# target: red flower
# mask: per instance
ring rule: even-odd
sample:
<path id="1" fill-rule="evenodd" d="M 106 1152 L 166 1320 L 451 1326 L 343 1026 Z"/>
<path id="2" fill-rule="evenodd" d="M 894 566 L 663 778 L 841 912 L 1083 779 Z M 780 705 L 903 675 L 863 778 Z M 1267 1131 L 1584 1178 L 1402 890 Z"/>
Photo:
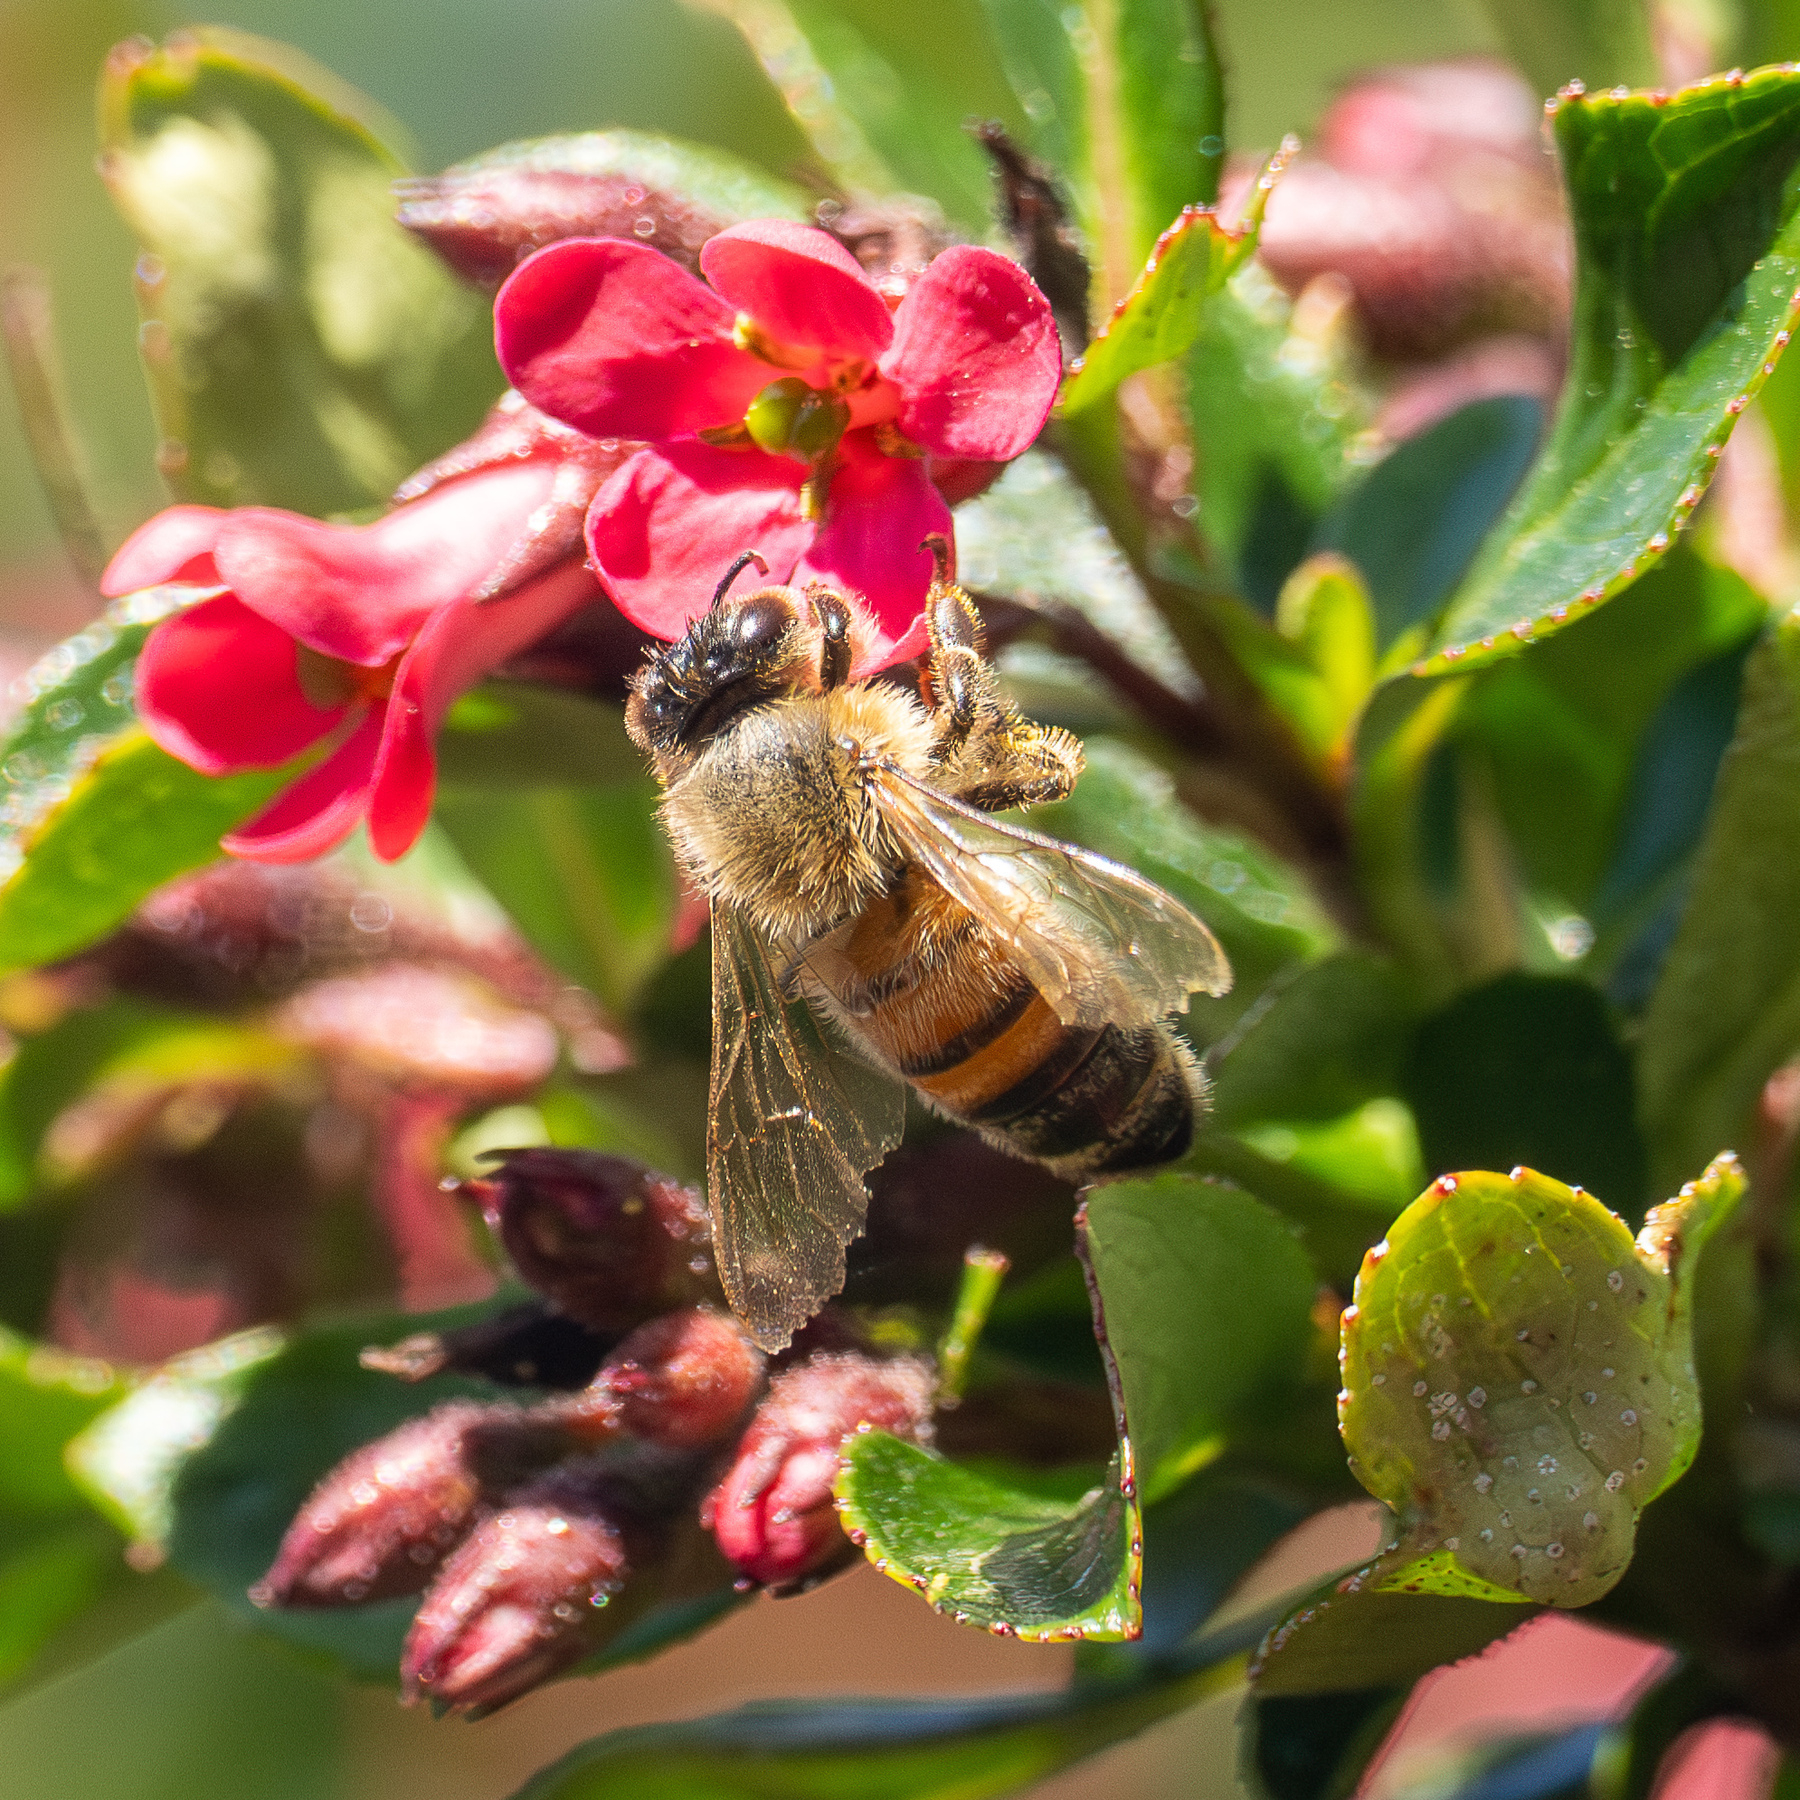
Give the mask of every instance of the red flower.
<path id="1" fill-rule="evenodd" d="M 709 287 L 662 254 L 630 240 L 566 239 L 531 255 L 510 277 L 496 301 L 496 344 L 506 374 L 536 407 L 594 437 L 646 441 L 599 489 L 587 518 L 593 563 L 621 611 L 647 631 L 672 639 L 709 600 L 721 572 L 744 549 L 760 550 L 776 583 L 815 578 L 862 594 L 882 628 L 870 668 L 917 652 L 932 564 L 921 540 L 952 527 L 935 475 L 965 492 L 968 462 L 1006 462 L 1030 446 L 1048 414 L 1060 374 L 1060 344 L 1047 302 L 1020 266 L 990 250 L 959 245 L 937 255 L 893 311 L 848 252 L 822 231 L 782 221 L 756 221 L 719 232 L 700 252 Z"/>
<path id="2" fill-rule="evenodd" d="M 109 596 L 174 581 L 220 590 L 155 627 L 137 667 L 137 708 L 150 735 L 171 754 L 208 775 L 278 766 L 324 738 L 332 749 L 251 822 L 222 840 L 225 850 L 266 862 L 300 862 L 334 847 L 366 816 L 375 853 L 391 861 L 411 847 L 429 816 L 435 782 L 433 736 L 454 698 L 598 594 L 579 560 L 564 560 L 495 599 L 475 599 L 554 496 L 558 459 L 541 455 L 453 479 L 365 527 L 340 526 L 273 509 L 175 506 L 154 517 L 126 542 L 101 579 Z"/>

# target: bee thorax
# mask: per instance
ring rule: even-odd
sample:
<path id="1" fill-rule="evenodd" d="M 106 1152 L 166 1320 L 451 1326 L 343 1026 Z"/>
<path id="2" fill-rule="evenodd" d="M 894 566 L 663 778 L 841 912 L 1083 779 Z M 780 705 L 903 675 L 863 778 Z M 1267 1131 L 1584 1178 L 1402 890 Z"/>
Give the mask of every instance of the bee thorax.
<path id="1" fill-rule="evenodd" d="M 866 905 L 889 886 L 904 859 L 865 790 L 865 758 L 890 758 L 909 772 L 925 773 L 929 765 L 930 726 L 917 702 L 899 689 L 861 683 L 826 695 L 795 695 L 747 714 L 708 746 L 668 789 L 663 812 L 678 855 L 698 886 L 744 911 L 773 936 L 802 940 Z"/>

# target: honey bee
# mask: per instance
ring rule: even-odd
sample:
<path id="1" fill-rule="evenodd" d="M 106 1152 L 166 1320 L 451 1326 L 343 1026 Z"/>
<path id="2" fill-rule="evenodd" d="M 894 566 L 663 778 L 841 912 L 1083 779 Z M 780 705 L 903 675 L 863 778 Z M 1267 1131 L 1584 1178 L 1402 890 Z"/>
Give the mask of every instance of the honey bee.
<path id="1" fill-rule="evenodd" d="M 728 603 L 729 588 L 755 553 L 740 558 L 682 639 L 652 653 L 633 679 L 625 723 L 664 785 L 663 817 L 682 865 L 711 900 L 713 997 L 708 1173 L 716 1261 L 731 1303 L 764 1348 L 777 1349 L 844 1283 L 846 1245 L 862 1230 L 868 1198 L 862 1178 L 901 1138 L 905 1087 L 1002 1148 L 1079 1181 L 1159 1164 L 1186 1151 L 1205 1078 L 1170 1022 L 1194 991 L 1226 992 L 1231 970 L 1209 928 L 1167 893 L 1120 864 L 986 815 L 1068 795 L 1083 766 L 1079 740 L 1021 717 L 987 663 L 979 614 L 948 575 L 946 546 L 932 539 L 938 570 L 927 601 L 928 652 L 918 698 L 893 682 L 849 679 L 871 624 L 859 600 L 823 587 L 765 587 Z"/>

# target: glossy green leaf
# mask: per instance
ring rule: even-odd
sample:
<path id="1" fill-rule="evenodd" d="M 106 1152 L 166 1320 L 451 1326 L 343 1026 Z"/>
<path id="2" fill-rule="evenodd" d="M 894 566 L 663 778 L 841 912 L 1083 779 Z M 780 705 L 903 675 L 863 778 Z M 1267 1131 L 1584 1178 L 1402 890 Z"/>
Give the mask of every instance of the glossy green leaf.
<path id="1" fill-rule="evenodd" d="M 1226 228 L 1209 209 L 1188 206 L 1161 235 L 1132 291 L 1120 302 L 1073 369 L 1060 399 L 1064 415 L 1075 415 L 1111 395 L 1128 376 L 1184 355 L 1198 334 L 1205 304 L 1254 252 L 1261 208 L 1240 226 Z M 1257 193 L 1265 195 L 1273 174 L 1264 174 Z"/>
<path id="2" fill-rule="evenodd" d="M 1578 1607 L 1609 1591 L 1630 1561 L 1638 1512 L 1686 1471 L 1701 1440 L 1700 1395 L 1693 1363 L 1692 1301 L 1695 1266 L 1704 1243 L 1739 1200 L 1745 1182 L 1729 1154 L 1651 1215 L 1635 1243 L 1623 1222 L 1587 1195 L 1529 1170 L 1444 1176 L 1402 1216 L 1366 1260 L 1343 1322 L 1341 1425 L 1355 1474 L 1399 1518 L 1399 1538 L 1359 1579 L 1362 1587 Z"/>
<path id="3" fill-rule="evenodd" d="M 1114 1394 L 1123 1408 L 1120 1453 L 1107 1477 L 1070 1505 L 1011 1487 L 880 1433 L 864 1433 L 848 1444 L 838 1490 L 843 1518 L 877 1566 L 959 1620 L 1029 1639 L 1130 1639 L 1139 1635 L 1142 1534 L 1139 1500 L 1160 1501 L 1218 1453 L 1232 1424 L 1298 1380 L 1316 1283 L 1304 1253 L 1283 1221 L 1243 1192 L 1177 1174 L 1107 1185 L 1090 1196 L 1076 1221 L 1091 1277 L 1098 1333 L 1114 1371 Z"/>
<path id="4" fill-rule="evenodd" d="M 1238 1030 L 1209 1052 L 1207 1067 L 1212 1080 L 1213 1123 L 1227 1128 L 1262 1120 L 1332 1120 L 1367 1101 L 1395 1092 L 1414 1021 L 1411 1001 L 1393 966 L 1360 951 L 1343 951 L 1299 970 Z"/>
<path id="5" fill-rule="evenodd" d="M 52 961 L 80 949 L 123 921 L 146 895 L 172 877 L 217 859 L 220 837 L 258 812 L 296 774 L 293 768 L 212 778 L 196 773 L 140 733 L 132 733 L 106 746 L 53 808 L 40 818 L 24 845 L 24 857 L 0 891 L 0 970 Z"/>
<path id="6" fill-rule="evenodd" d="M 1158 238 L 1185 207 L 1214 202 L 1224 161 L 1224 100 L 1220 63 L 1205 8 L 1188 0 L 1086 0 L 1060 8 L 1049 0 L 981 0 L 1008 78 L 1029 121 L 1031 146 L 1068 182 L 1108 295 L 1122 296 Z"/>
<path id="7" fill-rule="evenodd" d="M 1400 638 L 1418 646 L 1417 628 L 1429 625 L 1508 503 L 1531 461 L 1542 431 L 1542 410 L 1530 397 L 1511 395 L 1472 402 L 1397 447 L 1348 491 L 1319 523 L 1314 544 L 1348 558 L 1363 573 L 1374 608 L 1378 642 L 1385 652 Z"/>
<path id="8" fill-rule="evenodd" d="M 1631 1064 L 1599 991 L 1577 977 L 1514 973 L 1468 991 L 1421 1023 L 1403 1073 L 1402 1090 L 1416 1117 L 1427 1169 L 1434 1173 L 1465 1168 L 1510 1168 L 1521 1163 L 1591 1192 L 1621 1211 L 1637 1215 L 1648 1197 L 1645 1151 L 1637 1124 Z"/>
<path id="9" fill-rule="evenodd" d="M 843 1522 L 878 1570 L 922 1593 L 933 1607 L 960 1622 L 1033 1642 L 1128 1639 L 1139 1632 L 1140 1521 L 1135 1498 L 1122 1490 L 1119 1461 L 1072 1506 L 1018 1490 L 881 1432 L 863 1432 L 847 1444 L 837 1489 Z"/>
<path id="10" fill-rule="evenodd" d="M 1254 1692 L 1259 1695 L 1305 1695 L 1408 1687 L 1433 1669 L 1471 1656 L 1514 1630 L 1541 1609 L 1534 1606 L 1495 1604 L 1492 1600 L 1425 1592 L 1417 1593 L 1377 1589 L 1355 1573 L 1321 1589 L 1266 1639 L 1250 1669 Z"/>
<path id="11" fill-rule="evenodd" d="M 1328 552 L 1311 556 L 1289 578 L 1278 597 L 1275 622 L 1278 632 L 1302 652 L 1317 678 L 1320 694 L 1311 734 L 1315 751 L 1322 759 L 1337 759 L 1346 752 L 1352 729 L 1374 683 L 1377 645 L 1376 620 L 1370 597 L 1354 565 Z"/>
<path id="12" fill-rule="evenodd" d="M 1697 505 L 1730 429 L 1788 341 L 1800 268 L 1800 234 L 1784 184 L 1800 152 L 1800 73 L 1769 68 L 1750 76 L 1718 77 L 1673 95 L 1601 94 L 1561 98 L 1553 122 L 1574 214 L 1578 256 L 1574 354 L 1559 416 L 1534 471 L 1447 608 L 1421 669 L 1505 655 L 1616 594 L 1663 554 Z"/>
<path id="13" fill-rule="evenodd" d="M 1264 615 L 1272 615 L 1282 584 L 1310 550 L 1318 522 L 1359 471 L 1369 402 L 1351 374 L 1347 345 L 1336 329 L 1315 330 L 1254 262 L 1228 282 L 1209 304 L 1185 366 L 1187 403 L 1195 456 L 1193 494 L 1198 503 L 1197 524 L 1224 577 Z"/>
<path id="14" fill-rule="evenodd" d="M 1195 996 L 1184 1022 L 1198 1043 L 1216 1040 L 1251 1003 L 1277 972 L 1313 959 L 1331 943 L 1333 932 L 1298 873 L 1246 839 L 1205 824 L 1181 802 L 1171 777 L 1139 752 L 1116 740 L 1092 737 L 1086 744 L 1087 768 L 1070 799 L 1031 810 L 1033 828 L 1075 842 L 1123 862 L 1168 889 L 1200 915 L 1218 937 L 1233 965 L 1234 989 L 1219 999 Z"/>
<path id="15" fill-rule="evenodd" d="M 1750 1143 L 1757 1128 L 1755 1110 L 1764 1082 L 1800 1048 L 1800 944 L 1792 928 L 1800 891 L 1800 614 L 1788 614 L 1750 655 L 1737 733 L 1720 769 L 1710 820 L 1694 868 L 1692 892 L 1645 1016 L 1637 1067 L 1641 1111 L 1659 1183 L 1701 1144 Z"/>
<path id="16" fill-rule="evenodd" d="M 1013 1793 L 1225 1688 L 1237 1678 L 1249 1632 L 1226 1629 L 1187 1646 L 1154 1677 L 1081 1685 L 1065 1692 L 964 1700 L 826 1700 L 810 1703 L 764 1703 L 694 1721 L 621 1730 L 583 1744 L 530 1780 L 512 1800 L 977 1800 Z"/>
<path id="17" fill-rule="evenodd" d="M 1329 1184 L 1334 1193 L 1370 1212 L 1370 1223 L 1394 1217 L 1427 1179 L 1414 1117 L 1404 1101 L 1386 1096 L 1370 1100 L 1332 1120 L 1270 1120 L 1239 1127 L 1235 1137 L 1259 1156 L 1288 1170 Z M 1220 1134 L 1208 1130 L 1203 1143 L 1213 1145 Z"/>
<path id="18" fill-rule="evenodd" d="M 752 219 L 778 217 L 811 223 L 813 207 L 803 189 L 718 148 L 631 129 L 617 129 L 552 136 L 508 144 L 460 162 L 445 171 L 447 177 L 500 169 L 634 178 L 648 190 L 677 194 L 730 224 Z"/>
<path id="19" fill-rule="evenodd" d="M 131 48 L 108 59 L 100 96 L 103 171 L 116 202 L 144 249 L 137 271 L 142 346 L 162 441 L 158 464 L 180 498 L 220 505 L 272 503 L 319 515 L 382 503 L 409 473 L 469 433 L 501 389 L 485 303 L 394 221 L 391 182 L 405 170 L 368 103 L 295 51 L 232 31 L 208 28 L 176 34 L 163 49 Z"/>
<path id="20" fill-rule="evenodd" d="M 1653 84 L 1661 71 L 1652 38 L 1650 9 L 1639 0 L 1485 0 L 1485 7 L 1506 52 L 1540 94 L 1549 95 L 1570 82 L 1583 82 L 1591 89 Z"/>
<path id="21" fill-rule="evenodd" d="M 655 811 L 658 790 L 652 779 L 640 772 L 586 786 L 536 785 L 514 789 L 502 802 L 487 785 L 444 786 L 435 814 L 462 857 L 536 948 L 568 977 L 591 989 L 611 1012 L 624 1016 L 666 958 L 678 894 L 673 858 Z M 617 713 L 606 708 L 593 746 L 583 755 L 597 775 L 611 764 L 616 745 L 600 746 L 619 730 Z M 538 763 L 526 740 L 510 735 L 520 769 Z M 456 752 L 462 762 L 480 761 L 479 734 L 471 734 Z M 546 757 L 556 754 L 547 734 Z"/>
<path id="22" fill-rule="evenodd" d="M 1138 1488 L 1146 1504 L 1162 1499 L 1221 1448 L 1233 1422 L 1299 1378 L 1317 1280 L 1292 1230 L 1270 1209 L 1240 1190 L 1176 1174 L 1110 1183 L 1091 1194 L 1084 1204 L 1087 1250 L 1120 1380 Z"/>
<path id="23" fill-rule="evenodd" d="M 1015 132 L 1024 122 L 975 9 L 944 0 L 894 10 L 867 0 L 707 0 L 739 27 L 831 175 L 852 193 L 883 194 L 898 188 L 930 197 L 967 229 L 981 228 L 992 210 L 987 158 L 964 127 L 971 118 L 1001 117 Z"/>

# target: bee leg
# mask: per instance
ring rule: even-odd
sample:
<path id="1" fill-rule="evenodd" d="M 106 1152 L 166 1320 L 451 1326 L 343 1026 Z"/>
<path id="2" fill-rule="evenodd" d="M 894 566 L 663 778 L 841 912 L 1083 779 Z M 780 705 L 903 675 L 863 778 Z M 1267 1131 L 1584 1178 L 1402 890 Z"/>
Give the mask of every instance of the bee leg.
<path id="1" fill-rule="evenodd" d="M 927 600 L 926 620 L 930 651 L 923 684 L 925 701 L 933 707 L 936 755 L 949 790 L 966 802 L 989 812 L 1066 797 L 1080 774 L 1083 759 L 1080 742 L 1064 730 L 1041 726 L 1023 717 L 1002 692 L 996 674 L 984 656 L 984 631 L 970 597 L 947 578 L 946 557 L 940 553 L 938 572 Z"/>
<path id="2" fill-rule="evenodd" d="M 853 648 L 850 636 L 852 616 L 848 606 L 841 596 L 822 586 L 810 586 L 807 592 L 821 635 L 818 676 L 821 692 L 829 692 L 841 687 L 848 681 L 853 663 Z"/>

